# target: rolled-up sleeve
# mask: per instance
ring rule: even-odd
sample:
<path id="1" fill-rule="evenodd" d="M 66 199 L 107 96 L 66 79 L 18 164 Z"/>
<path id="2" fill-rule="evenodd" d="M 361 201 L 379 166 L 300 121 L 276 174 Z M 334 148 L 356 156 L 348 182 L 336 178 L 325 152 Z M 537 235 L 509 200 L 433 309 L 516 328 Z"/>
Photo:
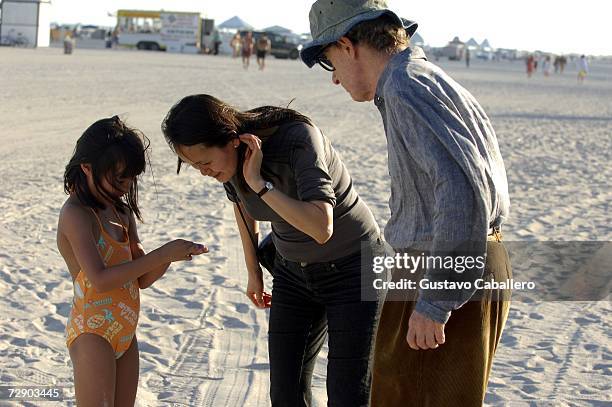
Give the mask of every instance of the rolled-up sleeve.
<path id="1" fill-rule="evenodd" d="M 223 184 L 227 197 L 231 202 L 236 203 L 236 204 L 240 202 L 240 198 L 237 195 L 233 186 L 228 182 L 227 182 Z"/>
<path id="2" fill-rule="evenodd" d="M 315 128 L 311 126 L 302 126 L 301 129 L 307 129 L 294 136 L 294 140 L 290 154 L 290 164 L 294 174 L 297 190 L 298 198 L 303 201 L 326 201 L 334 207 L 336 203 L 336 198 L 333 186 L 333 182 L 328 170 L 325 142 L 321 133 Z"/>

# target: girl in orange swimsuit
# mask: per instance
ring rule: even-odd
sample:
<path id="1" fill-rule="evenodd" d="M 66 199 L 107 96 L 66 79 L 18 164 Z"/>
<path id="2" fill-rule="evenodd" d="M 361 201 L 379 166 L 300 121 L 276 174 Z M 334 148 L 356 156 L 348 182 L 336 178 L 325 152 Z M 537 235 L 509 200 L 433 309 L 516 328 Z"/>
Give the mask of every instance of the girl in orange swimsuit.
<path id="1" fill-rule="evenodd" d="M 88 128 L 77 142 L 74 153 L 64 172 L 64 190 L 69 196 L 61 209 L 58 226 L 57 244 L 73 279 L 74 297 L 66 328 L 66 341 L 74 369 L 75 390 L 77 405 L 134 405 L 138 381 L 138 346 L 135 333 L 140 309 L 139 289 L 147 288 L 165 273 L 171 261 L 190 260 L 192 256 L 208 252 L 204 246 L 181 239 L 170 242 L 146 254 L 138 237 L 135 218 L 142 220 L 137 201 L 137 178 L 145 169 L 148 140 L 139 132 L 126 126 L 117 116 L 107 119 L 99 120 Z"/>

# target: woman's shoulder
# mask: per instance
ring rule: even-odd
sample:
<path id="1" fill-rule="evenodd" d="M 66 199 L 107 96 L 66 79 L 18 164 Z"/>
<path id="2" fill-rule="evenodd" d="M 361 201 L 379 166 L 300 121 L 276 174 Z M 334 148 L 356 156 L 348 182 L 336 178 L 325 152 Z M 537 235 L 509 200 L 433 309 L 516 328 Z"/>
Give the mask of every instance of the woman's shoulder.
<path id="1" fill-rule="evenodd" d="M 298 121 L 293 121 L 280 126 L 278 133 L 282 135 L 282 138 L 294 144 L 312 144 L 318 142 L 322 139 L 322 135 L 319 129 L 314 124 Z"/>
<path id="2" fill-rule="evenodd" d="M 293 121 L 280 125 L 274 135 L 264 142 L 262 149 L 267 162 L 293 162 L 296 154 L 302 154 L 306 152 L 318 154 L 325 150 L 325 140 L 316 126 L 308 123 L 297 121 Z"/>

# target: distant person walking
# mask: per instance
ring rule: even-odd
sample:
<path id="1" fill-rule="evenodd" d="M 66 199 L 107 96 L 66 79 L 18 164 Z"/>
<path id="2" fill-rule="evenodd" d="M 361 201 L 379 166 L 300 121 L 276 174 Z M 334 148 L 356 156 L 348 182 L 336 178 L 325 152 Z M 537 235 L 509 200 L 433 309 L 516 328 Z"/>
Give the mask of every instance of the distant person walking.
<path id="1" fill-rule="evenodd" d="M 241 44 L 242 52 L 242 61 L 244 69 L 248 69 L 250 64 L 250 60 L 252 53 L 254 44 L 253 39 L 253 33 L 249 31 L 242 40 Z"/>
<path id="2" fill-rule="evenodd" d="M 531 78 L 535 69 L 535 59 L 533 55 L 529 55 L 526 60 L 526 64 L 527 74 L 528 78 Z"/>
<path id="3" fill-rule="evenodd" d="M 116 27 L 113 32 L 112 35 L 112 48 L 118 48 L 119 44 L 119 27 Z"/>
<path id="4" fill-rule="evenodd" d="M 220 34 L 218 30 L 214 30 L 213 35 L 213 53 L 214 55 L 218 55 L 219 53 L 219 48 L 222 42 L 221 39 Z"/>
<path id="5" fill-rule="evenodd" d="M 112 48 L 112 32 L 109 30 L 106 34 L 105 44 L 105 48 L 109 49 Z"/>
<path id="6" fill-rule="evenodd" d="M 563 74 L 565 66 L 567 63 L 567 59 L 563 54 L 560 58 L 559 63 L 560 61 L 560 73 Z"/>
<path id="7" fill-rule="evenodd" d="M 469 48 L 466 48 L 465 59 L 467 69 L 468 68 L 470 67 L 470 52 Z"/>
<path id="8" fill-rule="evenodd" d="M 551 74 L 552 70 L 551 56 L 549 55 L 545 57 L 543 64 L 543 69 L 542 67 L 543 74 L 547 77 Z"/>
<path id="9" fill-rule="evenodd" d="M 589 68 L 587 60 L 585 56 L 586 55 L 582 55 L 578 61 L 577 63 L 578 67 L 578 75 L 577 77 L 578 83 L 583 84 L 586 77 L 589 71 Z"/>
<path id="10" fill-rule="evenodd" d="M 232 55 L 234 59 L 240 56 L 241 42 L 242 41 L 241 36 L 239 32 L 237 32 L 232 39 L 230 45 L 233 51 Z"/>
<path id="11" fill-rule="evenodd" d="M 68 31 L 65 36 L 63 42 L 64 50 L 64 54 L 72 54 L 73 50 L 75 46 L 76 42 L 71 32 L 69 31 Z"/>
<path id="12" fill-rule="evenodd" d="M 267 35 L 263 34 L 256 42 L 256 52 L 257 62 L 260 70 L 264 71 L 265 67 L 265 58 L 267 53 L 271 51 L 271 42 Z"/>

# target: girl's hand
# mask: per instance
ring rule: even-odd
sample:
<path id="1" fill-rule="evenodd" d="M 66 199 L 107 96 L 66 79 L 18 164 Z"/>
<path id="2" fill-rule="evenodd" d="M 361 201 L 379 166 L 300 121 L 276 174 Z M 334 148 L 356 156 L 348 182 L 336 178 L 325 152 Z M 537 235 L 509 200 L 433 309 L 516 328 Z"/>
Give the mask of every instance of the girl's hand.
<path id="1" fill-rule="evenodd" d="M 248 148 L 245 154 L 245 158 L 243 166 L 243 174 L 246 182 L 253 191 L 258 192 L 265 187 L 265 182 L 261 176 L 261 167 L 263 155 L 261 149 L 261 145 L 262 141 L 257 136 L 250 134 L 243 134 L 239 136 L 240 141 L 246 144 Z"/>
<path id="2" fill-rule="evenodd" d="M 271 307 L 271 301 L 272 295 L 263 291 L 263 279 L 261 275 L 257 276 L 259 277 L 249 275 L 246 293 L 247 296 L 257 308 L 263 309 Z"/>
<path id="3" fill-rule="evenodd" d="M 160 249 L 164 258 L 168 262 L 172 262 L 184 260 L 191 260 L 193 255 L 199 255 L 208 252 L 208 248 L 204 245 L 181 239 L 177 239 L 162 246 Z"/>

